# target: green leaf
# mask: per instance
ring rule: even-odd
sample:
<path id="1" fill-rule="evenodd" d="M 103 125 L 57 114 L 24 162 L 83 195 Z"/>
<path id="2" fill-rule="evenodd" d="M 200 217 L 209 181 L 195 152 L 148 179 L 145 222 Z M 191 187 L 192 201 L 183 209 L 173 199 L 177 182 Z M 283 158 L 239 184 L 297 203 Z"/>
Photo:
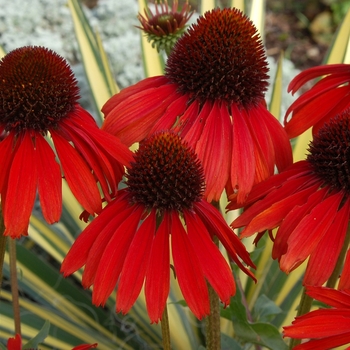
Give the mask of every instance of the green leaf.
<path id="1" fill-rule="evenodd" d="M 258 297 L 258 298 L 255 303 L 252 313 L 255 320 L 262 322 L 270 322 L 273 318 L 275 316 L 281 313 L 282 311 L 280 307 L 279 307 L 271 300 L 264 294 L 263 294 Z"/>
<path id="2" fill-rule="evenodd" d="M 36 349 L 34 348 L 39 348 L 39 344 L 44 342 L 45 338 L 49 335 L 50 324 L 47 320 L 37 335 L 25 344 L 23 346 L 24 349 L 31 348 Z"/>
<path id="3" fill-rule="evenodd" d="M 222 349 L 239 350 L 243 350 L 243 349 L 236 340 L 229 336 L 223 333 L 221 333 L 221 347 Z"/>
<path id="4" fill-rule="evenodd" d="M 261 322 L 255 323 L 248 321 L 244 304 L 243 306 L 241 291 L 237 289 L 235 297 L 231 299 L 230 306 L 221 312 L 221 316 L 232 321 L 235 334 L 235 336 L 240 342 L 258 344 L 273 350 L 277 349 L 282 350 L 287 349 L 287 345 L 283 340 L 281 335 L 277 328 L 270 324 Z"/>

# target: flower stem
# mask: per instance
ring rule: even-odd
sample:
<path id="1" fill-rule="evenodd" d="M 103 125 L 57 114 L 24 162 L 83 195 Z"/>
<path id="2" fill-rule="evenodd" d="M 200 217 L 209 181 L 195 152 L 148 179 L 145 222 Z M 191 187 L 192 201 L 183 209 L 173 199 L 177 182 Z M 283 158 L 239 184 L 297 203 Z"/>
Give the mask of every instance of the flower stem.
<path id="1" fill-rule="evenodd" d="M 343 245 L 341 250 L 336 264 L 332 274 L 328 280 L 325 287 L 334 288 L 339 277 L 344 261 L 348 248 L 350 241 L 350 225 L 349 223 L 347 230 Z"/>
<path id="2" fill-rule="evenodd" d="M 306 290 L 304 286 L 303 290 L 303 294 L 302 294 L 298 310 L 297 315 L 297 317 L 302 315 L 305 314 L 310 311 L 312 304 L 313 300 L 310 296 L 306 294 Z M 289 348 L 290 350 L 294 348 L 296 346 L 301 343 L 301 339 L 291 339 L 289 346 Z"/>
<path id="3" fill-rule="evenodd" d="M 9 239 L 9 245 L 10 265 L 11 287 L 12 297 L 12 301 L 14 317 L 15 333 L 21 335 L 20 309 L 19 305 L 18 286 L 17 274 L 16 257 L 16 241 L 13 239 Z"/>
<path id="4" fill-rule="evenodd" d="M 206 350 L 216 350 L 221 348 L 221 342 L 220 319 L 220 314 L 219 299 L 215 291 L 211 285 L 207 283 L 208 287 L 210 307 L 210 313 L 206 319 Z"/>
<path id="5" fill-rule="evenodd" d="M 162 315 L 161 324 L 162 335 L 163 347 L 164 350 L 170 350 L 171 348 L 170 334 L 169 321 L 168 316 L 167 307 L 166 305 Z"/>

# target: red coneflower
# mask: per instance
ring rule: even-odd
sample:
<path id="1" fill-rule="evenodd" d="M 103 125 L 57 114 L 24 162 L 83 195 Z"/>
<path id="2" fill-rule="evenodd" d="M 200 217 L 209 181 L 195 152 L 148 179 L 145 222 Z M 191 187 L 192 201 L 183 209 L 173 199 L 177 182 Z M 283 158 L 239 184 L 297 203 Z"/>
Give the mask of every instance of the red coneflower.
<path id="1" fill-rule="evenodd" d="M 310 340 L 293 348 L 293 350 L 319 350 L 334 349 L 340 346 L 350 344 L 350 290 L 336 290 L 324 287 L 313 287 L 309 286 L 306 293 L 313 298 L 330 306 L 332 308 L 315 310 L 303 315 L 295 318 L 291 325 L 284 327 L 284 336 L 299 339 L 310 339 Z"/>
<path id="2" fill-rule="evenodd" d="M 326 122 L 335 115 L 339 114 L 346 109 L 350 107 L 350 64 L 332 64 L 309 68 L 303 71 L 294 78 L 289 85 L 288 91 L 294 93 L 300 89 L 304 84 L 313 79 L 326 76 L 320 80 L 309 90 L 295 100 L 288 109 L 285 118 L 285 129 L 289 137 L 293 138 L 303 133 L 304 131 L 313 126 L 313 132 L 316 133 L 319 128 Z"/>
<path id="3" fill-rule="evenodd" d="M 141 141 L 154 132 L 172 128 L 182 136 L 197 153 L 203 165 L 206 179 L 205 197 L 210 201 L 219 199 L 226 185 L 230 193 L 237 192 L 239 201 L 243 202 L 254 183 L 260 182 L 273 174 L 275 164 L 280 171 L 292 163 L 291 147 L 287 135 L 277 120 L 267 111 L 264 96 L 268 83 L 267 62 L 262 43 L 254 25 L 243 13 L 236 9 L 215 9 L 202 16 L 176 43 L 167 61 L 164 76 L 151 77 L 125 89 L 110 99 L 102 108 L 106 118 L 102 128 L 118 137 L 127 145 Z"/>
<path id="4" fill-rule="evenodd" d="M 245 227 L 240 237 L 248 237 L 259 231 L 256 241 L 258 241 L 265 230 L 269 230 L 272 237 L 271 230 L 278 228 L 273 246 L 272 257 L 279 260 L 281 270 L 287 273 L 293 270 L 309 257 L 304 280 L 304 285 L 321 285 L 331 276 L 343 244 L 350 216 L 350 170 L 349 166 L 350 142 L 350 110 L 332 119 L 319 130 L 310 144 L 309 153 L 306 160 L 297 162 L 284 171 L 255 186 L 249 195 L 246 203 L 247 209 L 231 224 L 233 228 Z M 237 203 L 233 202 L 229 204 L 229 209 L 238 208 Z"/>
<path id="5" fill-rule="evenodd" d="M 122 164 L 127 164 L 132 158 L 131 152 L 113 136 L 99 129 L 91 115 L 77 104 L 78 90 L 77 83 L 70 68 L 63 58 L 50 50 L 42 47 L 22 47 L 7 54 L 0 62 L 0 151 L 2 155 L 0 177 L 0 185 L 1 201 L 6 231 L 5 234 L 15 238 L 26 235 L 30 216 L 38 189 L 43 216 L 49 224 L 59 221 L 62 206 L 61 179 L 61 168 L 67 182 L 75 196 L 89 214 L 99 213 L 102 208 L 98 182 L 106 199 L 110 200 L 117 190 L 117 185 L 124 172 Z M 61 166 L 56 161 L 56 156 L 46 138 L 47 134 L 51 135 Z"/>
<path id="6" fill-rule="evenodd" d="M 235 294 L 235 284 L 231 269 L 212 240 L 212 236 L 217 236 L 233 260 L 244 272 L 253 277 L 252 273 L 243 266 L 239 258 L 249 266 L 254 267 L 244 246 L 226 223 L 220 213 L 210 204 L 202 198 L 204 187 L 203 170 L 195 154 L 178 135 L 170 132 L 160 132 L 142 142 L 127 173 L 127 187 L 119 192 L 115 200 L 106 206 L 101 213 L 78 237 L 62 263 L 61 271 L 67 276 L 84 266 L 82 285 L 87 288 L 93 285 L 92 302 L 97 305 L 104 304 L 118 283 L 116 312 L 127 313 L 137 298 L 144 282 L 147 308 L 151 322 L 158 322 L 162 315 L 169 292 L 170 270 L 171 256 L 179 286 L 188 305 L 198 319 L 210 313 L 206 280 L 211 284 L 224 304 L 228 304 L 231 296 Z M 171 236 L 171 253 L 169 242 Z"/>
<path id="7" fill-rule="evenodd" d="M 178 0 L 173 0 L 173 5 L 171 9 L 169 8 L 167 0 L 155 4 L 155 14 L 149 8 L 145 9 L 145 17 L 140 14 L 138 16 L 141 26 L 136 28 L 142 29 L 147 36 L 148 41 L 152 43 L 152 46 L 157 48 L 158 52 L 162 49 L 169 53 L 176 42 L 184 32 L 186 27 L 186 24 L 192 15 L 190 11 L 191 6 L 189 5 L 187 0 L 182 9 L 181 12 L 178 12 Z"/>

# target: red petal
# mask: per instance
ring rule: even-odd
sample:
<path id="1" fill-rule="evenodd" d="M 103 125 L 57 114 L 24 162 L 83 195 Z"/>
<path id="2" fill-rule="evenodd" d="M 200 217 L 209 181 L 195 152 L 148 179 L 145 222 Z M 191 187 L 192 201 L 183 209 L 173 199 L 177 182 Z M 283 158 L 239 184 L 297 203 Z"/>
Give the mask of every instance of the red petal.
<path id="1" fill-rule="evenodd" d="M 37 157 L 31 137 L 29 133 L 25 132 L 22 139 L 18 139 L 19 146 L 14 157 L 9 175 L 7 190 L 8 195 L 6 199 L 6 204 L 4 208 L 4 221 L 6 229 L 4 235 L 8 235 L 14 238 L 18 238 L 22 235 L 27 235 L 30 216 L 33 208 L 36 195 L 38 177 L 37 170 Z"/>
<path id="2" fill-rule="evenodd" d="M 167 84 L 156 88 L 151 88 L 139 92 L 129 97 L 118 105 L 118 107 L 111 111 L 103 124 L 102 129 L 113 135 L 119 137 L 122 143 L 129 146 L 144 139 L 149 133 L 153 125 L 163 114 L 169 105 L 174 99 L 174 94 L 176 94 L 176 85 L 172 84 Z"/>
<path id="3" fill-rule="evenodd" d="M 22 350 L 22 340 L 20 335 L 18 334 L 16 334 L 15 337 L 11 338 L 8 339 L 7 344 L 7 349 L 10 350 Z"/>
<path id="4" fill-rule="evenodd" d="M 59 221 L 62 210 L 62 180 L 60 167 L 55 159 L 56 157 L 51 147 L 43 137 L 38 133 L 36 133 L 35 143 L 36 145 L 36 150 L 38 157 L 38 190 L 42 212 L 46 221 L 51 224 Z"/>
<path id="5" fill-rule="evenodd" d="M 128 251 L 121 273 L 117 294 L 117 298 L 116 311 L 125 314 L 127 313 L 135 302 L 141 290 L 147 269 L 154 236 L 156 231 L 156 211 L 151 211 L 150 215 L 145 220 L 137 231 Z"/>
<path id="6" fill-rule="evenodd" d="M 169 239 L 169 235 L 171 231 L 171 224 L 169 214 L 165 211 L 164 217 L 157 231 L 153 243 L 148 268 L 146 275 L 145 290 L 146 304 L 149 316 L 152 323 L 157 323 L 161 319 L 169 292 L 170 284 L 170 262 Z"/>
<path id="7" fill-rule="evenodd" d="M 349 220 L 349 211 L 350 203 L 348 200 L 343 207 L 338 211 L 334 220 L 330 227 L 325 233 L 323 237 L 310 257 L 308 263 L 304 277 L 303 284 L 306 285 L 310 285 L 314 286 L 321 285 L 327 281 L 333 271 L 341 250 L 343 246 L 346 232 Z"/>
<path id="8" fill-rule="evenodd" d="M 307 82 L 315 78 L 330 74 L 336 74 L 342 76 L 347 76 L 349 72 L 350 65 L 346 64 L 326 64 L 328 65 L 323 65 L 310 68 L 303 71 L 296 76 L 290 83 L 288 87 L 288 92 L 292 91 L 293 95 L 302 86 Z"/>
<path id="9" fill-rule="evenodd" d="M 280 267 L 282 271 L 289 272 L 291 271 L 301 264 L 313 251 L 333 221 L 341 200 L 342 196 L 337 193 L 325 199 L 311 210 L 310 214 L 304 216 L 289 237 L 287 244 L 288 244 L 288 249 L 285 255 L 282 256 L 280 262 Z"/>
<path id="10" fill-rule="evenodd" d="M 103 235 L 105 229 L 108 229 L 106 223 L 113 223 L 113 219 L 116 217 L 116 213 L 123 213 L 123 209 L 128 208 L 128 203 L 122 199 L 126 196 L 120 194 L 117 199 L 105 207 L 99 216 L 88 225 L 76 239 L 62 263 L 61 270 L 65 277 L 73 273 L 78 270 L 86 264 L 90 249 L 99 235 Z"/>
<path id="11" fill-rule="evenodd" d="M 227 107 L 223 104 L 214 103 L 213 107 L 205 120 L 203 120 L 204 126 L 202 132 L 195 149 L 198 156 L 202 163 L 204 169 L 206 182 L 205 196 L 209 202 L 220 199 L 221 195 L 229 176 L 230 164 L 231 142 L 231 124 L 230 115 L 228 114 Z M 213 154 L 215 156 L 215 160 L 213 163 Z"/>
<path id="12" fill-rule="evenodd" d="M 204 278 L 200 263 L 197 257 L 196 253 L 189 240 L 177 213 L 172 214 L 172 241 L 172 252 L 175 270 L 179 285 L 185 300 L 191 310 L 198 319 L 201 319 L 210 313 L 209 296 L 206 282 Z"/>
<path id="13" fill-rule="evenodd" d="M 232 188 L 234 189 L 238 186 L 237 202 L 240 203 L 244 202 L 254 183 L 256 164 L 255 158 L 254 143 L 250 131 L 244 119 L 250 118 L 243 109 L 239 111 L 235 104 L 231 104 L 233 124 L 233 144 L 231 170 L 231 180 Z"/>
<path id="14" fill-rule="evenodd" d="M 123 221 L 120 224 L 107 244 L 99 261 L 94 282 L 94 286 L 92 296 L 92 302 L 97 306 L 102 304 L 103 306 L 115 287 L 124 263 L 129 248 L 144 210 L 144 208 L 140 206 L 141 207 L 135 207 L 133 212 Z"/>
<path id="15" fill-rule="evenodd" d="M 205 277 L 217 293 L 223 303 L 228 304 L 230 297 L 235 294 L 236 288 L 231 269 L 219 250 L 212 240 L 205 226 L 197 216 L 191 212 L 185 210 L 184 216 L 187 227 L 188 235 L 189 240 L 194 248 Z"/>
<path id="16" fill-rule="evenodd" d="M 82 344 L 77 346 L 72 349 L 73 350 L 87 350 L 95 348 L 97 348 L 98 344 L 99 343 L 96 343 L 92 344 Z"/>
<path id="17" fill-rule="evenodd" d="M 0 153 L 2 156 L 1 162 L 0 181 L 0 192 L 3 197 L 3 192 L 8 190 L 7 189 L 7 185 L 8 177 L 15 152 L 13 149 L 14 145 L 15 133 L 9 133 L 7 137 L 2 141 L 0 143 Z M 18 148 L 18 141 L 16 147 Z M 4 202 L 4 198 L 2 198 L 3 203 Z"/>
<path id="18" fill-rule="evenodd" d="M 350 310 L 350 292 L 348 291 L 334 290 L 336 289 L 331 288 L 316 286 L 307 286 L 307 294 L 313 298 L 335 308 L 342 308 Z"/>
<path id="19" fill-rule="evenodd" d="M 267 197 L 263 200 L 258 202 L 244 212 L 241 216 L 253 218 L 251 220 L 241 234 L 241 238 L 248 237 L 255 233 L 273 229 L 278 226 L 287 215 L 294 207 L 306 203 L 309 196 L 317 190 L 319 186 L 318 184 L 312 186 L 302 191 L 291 194 L 287 192 L 292 189 L 298 189 L 295 187 L 290 187 L 295 183 L 291 181 L 274 193 Z M 273 204 L 258 213 L 258 208 L 266 207 L 266 203 Z M 234 220 L 239 224 L 241 220 Z M 297 180 L 305 181 L 305 179 L 299 179 Z"/>
<path id="20" fill-rule="evenodd" d="M 102 204 L 99 191 L 95 180 L 91 172 L 86 163 L 75 149 L 62 136 L 52 130 L 51 133 L 55 146 L 64 174 L 64 176 L 73 194 L 86 211 L 92 214 L 101 212 Z"/>
<path id="21" fill-rule="evenodd" d="M 123 101 L 141 91 L 148 90 L 146 89 L 157 87 L 169 83 L 168 79 L 164 76 L 154 76 L 156 77 L 151 77 L 144 79 L 137 83 L 131 86 L 124 89 L 110 98 L 101 109 L 104 114 L 106 119 L 109 118 L 110 113 Z"/>
<path id="22" fill-rule="evenodd" d="M 237 254 L 241 260 L 242 259 L 244 263 L 251 267 L 255 268 L 255 266 L 251 259 L 250 260 L 249 254 L 239 238 L 235 234 L 230 228 L 225 221 L 219 212 L 210 204 L 204 200 L 195 203 L 194 210 L 199 216 L 207 228 L 209 233 L 213 236 L 217 236 L 220 241 L 228 252 L 230 256 L 239 267 L 242 271 L 251 277 L 256 280 L 252 272 L 247 269 L 241 262 L 238 258 Z"/>
<path id="23" fill-rule="evenodd" d="M 272 259 L 280 259 L 282 255 L 286 253 L 287 250 L 289 237 L 305 215 L 309 214 L 310 210 L 323 200 L 324 197 L 328 191 L 328 188 L 325 187 L 310 195 L 307 202 L 303 205 L 294 207 L 286 216 L 279 228 L 274 242 L 272 253 Z"/>

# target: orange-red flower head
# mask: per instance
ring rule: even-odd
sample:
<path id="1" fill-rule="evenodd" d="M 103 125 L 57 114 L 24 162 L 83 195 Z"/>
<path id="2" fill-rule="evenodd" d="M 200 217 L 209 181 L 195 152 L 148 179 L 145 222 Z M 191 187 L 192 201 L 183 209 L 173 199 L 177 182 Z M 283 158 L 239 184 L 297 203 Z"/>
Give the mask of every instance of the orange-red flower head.
<path id="1" fill-rule="evenodd" d="M 236 193 L 240 202 L 243 203 L 253 184 L 261 181 L 273 174 L 275 166 L 281 171 L 292 162 L 291 148 L 287 135 L 277 120 L 267 111 L 264 96 L 267 86 L 268 73 L 267 62 L 262 43 L 254 25 L 243 13 L 236 9 L 216 9 L 206 13 L 177 41 L 167 61 L 164 76 L 148 78 L 112 97 L 102 108 L 106 118 L 102 128 L 119 137 L 127 146 L 141 141 L 156 131 L 171 129 L 178 133 L 196 152 L 203 165 L 206 181 L 205 196 L 208 201 L 218 200 L 225 188 L 229 194 Z"/>
<path id="2" fill-rule="evenodd" d="M 350 170 L 349 165 L 350 143 L 350 109 L 333 118 L 320 129 L 310 144 L 309 153 L 307 159 L 294 164 L 284 171 L 255 186 L 248 197 L 246 204 L 248 208 L 231 224 L 234 228 L 245 227 L 241 234 L 243 238 L 258 232 L 256 242 L 267 229 L 272 236 L 271 230 L 278 228 L 274 241 L 272 257 L 279 260 L 281 270 L 287 273 L 293 270 L 309 258 L 303 283 L 307 285 L 321 285 L 327 281 L 333 271 L 343 245 L 350 216 Z M 344 275 L 342 285 L 349 285 L 349 278 Z M 229 209 L 235 209 L 238 205 L 234 201 L 229 204 Z"/>
<path id="3" fill-rule="evenodd" d="M 167 0 L 161 1 L 155 4 L 155 14 L 149 8 L 145 9 L 145 17 L 140 14 L 138 16 L 141 25 L 140 29 L 144 31 L 148 39 L 152 44 L 152 46 L 157 48 L 157 51 L 164 50 L 168 53 L 170 53 L 174 45 L 186 29 L 186 24 L 192 15 L 190 11 L 191 6 L 186 2 L 183 6 L 181 12 L 178 11 L 178 0 L 173 0 L 173 5 L 171 9 L 169 8 Z"/>
<path id="4" fill-rule="evenodd" d="M 62 205 L 61 180 L 61 169 L 67 182 L 75 196 L 89 214 L 99 213 L 102 208 L 99 187 L 100 186 L 107 202 L 116 194 L 118 184 L 124 172 L 123 164 L 127 164 L 132 158 L 131 152 L 114 137 L 98 129 L 91 115 L 77 104 L 79 93 L 76 81 L 70 68 L 64 59 L 52 51 L 42 47 L 22 47 L 7 54 L 0 62 L 0 151 L 2 155 L 0 178 L 0 193 L 5 225 L 5 234 L 14 238 L 27 234 L 29 219 L 38 190 L 43 215 L 47 222 L 52 223 L 59 221 Z M 46 138 L 51 135 L 60 164 L 56 160 L 56 156 Z"/>
<path id="5" fill-rule="evenodd" d="M 104 304 L 118 283 L 116 312 L 127 313 L 135 302 L 144 284 L 147 309 L 151 322 L 158 322 L 161 318 L 170 289 L 170 262 L 172 257 L 176 277 L 184 298 L 194 315 L 200 319 L 210 313 L 208 292 L 206 281 L 210 283 L 224 304 L 228 304 L 231 296 L 235 294 L 235 283 L 229 266 L 212 240 L 214 236 L 218 237 L 235 263 L 246 273 L 254 278 L 251 272 L 242 264 L 241 260 L 249 266 L 254 267 L 244 246 L 228 226 L 219 212 L 210 204 L 202 198 L 204 182 L 202 167 L 195 154 L 179 136 L 171 132 L 159 132 L 142 142 L 128 171 L 126 188 L 120 191 L 116 199 L 106 206 L 101 213 L 79 236 L 68 253 L 62 264 L 61 270 L 66 277 L 85 265 L 82 281 L 83 286 L 87 288 L 93 285 L 92 302 L 97 305 Z"/>

